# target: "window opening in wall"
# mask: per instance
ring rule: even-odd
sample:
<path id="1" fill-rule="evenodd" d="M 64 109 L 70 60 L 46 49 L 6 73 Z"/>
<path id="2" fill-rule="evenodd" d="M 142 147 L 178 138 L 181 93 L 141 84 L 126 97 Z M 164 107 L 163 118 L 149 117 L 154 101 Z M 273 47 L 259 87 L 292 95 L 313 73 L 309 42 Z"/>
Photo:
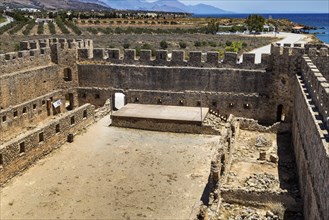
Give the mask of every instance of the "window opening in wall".
<path id="1" fill-rule="evenodd" d="M 179 105 L 184 105 L 184 104 L 183 100 L 179 100 Z"/>
<path id="2" fill-rule="evenodd" d="M 95 94 L 95 99 L 100 99 L 100 94 L 98 93 Z"/>
<path id="3" fill-rule="evenodd" d="M 235 104 L 231 103 L 229 105 L 230 108 L 234 107 L 234 105 Z"/>
<path id="4" fill-rule="evenodd" d="M 27 112 L 27 108 L 25 107 L 23 107 L 22 113 L 25 114 Z"/>
<path id="5" fill-rule="evenodd" d="M 18 111 L 16 111 L 18 110 L 14 111 L 13 116 L 16 117 L 18 116 Z"/>
<path id="6" fill-rule="evenodd" d="M 72 81 L 72 70 L 69 68 L 65 68 L 64 71 L 64 81 Z"/>
<path id="7" fill-rule="evenodd" d="M 285 115 L 283 111 L 284 109 L 283 110 L 283 105 L 281 104 L 277 106 L 277 117 L 276 121 L 279 122 L 284 121 L 285 119 Z"/>
<path id="8" fill-rule="evenodd" d="M 248 104 L 244 104 L 244 108 L 247 109 L 251 108 L 250 107 L 250 104 L 246 103 Z"/>
<path id="9" fill-rule="evenodd" d="M 71 120 L 71 125 L 75 124 L 75 117 L 73 115 L 70 120 Z"/>
<path id="10" fill-rule="evenodd" d="M 43 142 L 44 140 L 44 133 L 42 132 L 40 133 L 39 134 L 39 142 Z"/>
<path id="11" fill-rule="evenodd" d="M 85 99 L 87 98 L 87 97 L 86 93 L 82 93 L 81 97 Z"/>
<path id="12" fill-rule="evenodd" d="M 225 162 L 225 157 L 224 153 L 221 157 L 221 162 L 224 166 Z M 220 172 L 220 175 L 223 176 L 224 172 L 224 171 L 223 167 Z"/>
<path id="13" fill-rule="evenodd" d="M 7 117 L 6 116 L 2 116 L 2 121 L 5 122 L 6 122 Z"/>
<path id="14" fill-rule="evenodd" d="M 68 111 L 69 111 L 73 110 L 74 106 L 73 108 L 74 104 L 74 95 L 71 93 L 67 94 L 65 96 L 66 101 L 65 102 L 65 106 Z"/>
<path id="15" fill-rule="evenodd" d="M 139 102 L 139 99 L 140 98 L 136 97 L 134 102 L 137 103 Z"/>
<path id="16" fill-rule="evenodd" d="M 0 154 L 0 165 L 1 167 L 4 163 L 3 156 L 3 154 Z"/>
<path id="17" fill-rule="evenodd" d="M 126 104 L 125 99 L 125 95 L 123 93 L 119 92 L 118 92 L 114 94 L 113 97 L 113 110 L 118 110 L 120 109 Z"/>
<path id="18" fill-rule="evenodd" d="M 197 101 L 197 107 L 201 107 L 201 101 Z"/>
<path id="19" fill-rule="evenodd" d="M 45 105 L 46 101 L 45 103 L 45 100 L 42 100 L 42 105 Z"/>
<path id="20" fill-rule="evenodd" d="M 157 103 L 159 104 L 162 104 L 162 100 L 160 99 L 159 98 Z"/>
<path id="21" fill-rule="evenodd" d="M 217 107 L 217 102 L 213 101 L 212 103 L 212 107 Z"/>
<path id="22" fill-rule="evenodd" d="M 60 124 L 56 124 L 55 131 L 56 129 L 56 133 L 59 133 L 60 131 Z"/>
<path id="23" fill-rule="evenodd" d="M 19 145 L 19 154 L 21 154 L 25 153 L 25 142 L 21 142 Z"/>
<path id="24" fill-rule="evenodd" d="M 83 113 L 83 117 L 84 119 L 87 118 L 87 110 L 84 110 Z"/>
<path id="25" fill-rule="evenodd" d="M 36 109 L 37 105 L 38 104 L 33 104 L 33 109 Z"/>

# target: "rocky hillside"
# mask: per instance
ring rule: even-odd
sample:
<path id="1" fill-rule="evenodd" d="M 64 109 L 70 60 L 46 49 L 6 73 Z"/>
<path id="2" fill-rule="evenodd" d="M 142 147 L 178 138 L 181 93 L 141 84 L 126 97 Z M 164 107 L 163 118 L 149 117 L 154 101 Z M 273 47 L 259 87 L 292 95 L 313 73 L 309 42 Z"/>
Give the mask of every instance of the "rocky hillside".
<path id="1" fill-rule="evenodd" d="M 109 9 L 109 7 L 104 5 L 105 4 L 97 0 L 93 0 L 93 2 L 86 2 L 82 0 L 0 0 L 0 6 L 19 7 L 29 7 L 36 8 L 57 9 L 66 9 L 87 10 L 94 10 Z"/>

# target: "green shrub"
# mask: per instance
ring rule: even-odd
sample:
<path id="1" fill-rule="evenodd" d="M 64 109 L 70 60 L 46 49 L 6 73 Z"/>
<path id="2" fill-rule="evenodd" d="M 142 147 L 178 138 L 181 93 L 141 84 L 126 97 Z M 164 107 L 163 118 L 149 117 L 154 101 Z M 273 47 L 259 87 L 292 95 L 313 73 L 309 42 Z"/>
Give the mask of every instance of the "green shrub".
<path id="1" fill-rule="evenodd" d="M 230 41 L 226 41 L 225 45 L 227 46 L 231 46 L 232 44 L 232 42 Z"/>
<path id="2" fill-rule="evenodd" d="M 95 28 L 89 27 L 88 26 L 87 31 L 90 32 L 90 33 L 95 35 L 98 34 L 99 31 Z"/>
<path id="3" fill-rule="evenodd" d="M 195 41 L 194 44 L 195 47 L 201 47 L 202 43 L 199 41 Z"/>
<path id="4" fill-rule="evenodd" d="M 62 17 L 57 16 L 56 21 L 57 26 L 58 26 L 63 34 L 67 34 L 71 33 L 69 31 L 64 24 L 61 18 Z"/>
<path id="5" fill-rule="evenodd" d="M 130 44 L 128 43 L 124 43 L 123 46 L 124 49 L 128 49 L 130 46 Z"/>
<path id="6" fill-rule="evenodd" d="M 25 29 L 22 33 L 26 36 L 30 34 L 31 31 L 35 25 L 35 21 L 33 20 L 32 20 L 28 22 L 28 24 Z"/>
<path id="7" fill-rule="evenodd" d="M 216 42 L 210 41 L 208 41 L 208 45 L 212 47 L 216 47 L 217 46 Z"/>
<path id="8" fill-rule="evenodd" d="M 49 30 L 52 35 L 56 34 L 55 26 L 53 22 L 49 22 L 48 25 Z"/>
<path id="9" fill-rule="evenodd" d="M 22 29 L 26 24 L 26 22 L 18 22 L 18 24 L 12 28 L 9 32 L 10 35 L 11 33 L 11 35 L 16 33 Z"/>
<path id="10" fill-rule="evenodd" d="M 179 41 L 179 45 L 181 49 L 185 49 L 187 46 L 187 44 L 186 43 L 181 41 L 180 43 Z"/>
<path id="11" fill-rule="evenodd" d="M 13 21 L 15 22 L 12 22 L 0 28 L 0 35 L 1 35 L 14 27 L 20 23 L 17 21 Z"/>
<path id="12" fill-rule="evenodd" d="M 38 25 L 37 35 L 38 34 L 40 35 L 44 33 L 44 23 L 40 22 Z"/>
<path id="13" fill-rule="evenodd" d="M 163 39 L 160 43 L 160 47 L 163 49 L 167 49 L 168 47 L 168 43 L 164 40 Z"/>
<path id="14" fill-rule="evenodd" d="M 82 33 L 80 29 L 75 25 L 73 21 L 69 21 L 67 20 L 64 22 L 66 26 L 67 25 L 70 29 L 71 28 L 74 33 L 78 35 L 81 35 Z"/>

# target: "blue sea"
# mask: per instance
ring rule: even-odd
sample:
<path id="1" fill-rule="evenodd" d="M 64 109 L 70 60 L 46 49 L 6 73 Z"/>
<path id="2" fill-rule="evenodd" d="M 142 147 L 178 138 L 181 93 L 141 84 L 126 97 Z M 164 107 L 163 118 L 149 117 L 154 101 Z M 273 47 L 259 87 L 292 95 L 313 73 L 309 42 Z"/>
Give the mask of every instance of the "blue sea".
<path id="1" fill-rule="evenodd" d="M 316 27 L 318 29 L 314 30 L 311 30 L 310 33 L 320 33 L 315 35 L 321 40 L 326 43 L 329 43 L 329 13 L 325 13 L 327 14 L 261 14 L 263 17 L 268 18 L 271 16 L 273 18 L 283 18 L 288 19 L 294 22 L 308 26 Z M 214 17 L 218 18 L 222 17 L 229 18 L 245 18 L 249 16 L 249 14 L 207 14 L 209 15 L 203 14 L 205 15 L 194 15 L 194 17 Z"/>

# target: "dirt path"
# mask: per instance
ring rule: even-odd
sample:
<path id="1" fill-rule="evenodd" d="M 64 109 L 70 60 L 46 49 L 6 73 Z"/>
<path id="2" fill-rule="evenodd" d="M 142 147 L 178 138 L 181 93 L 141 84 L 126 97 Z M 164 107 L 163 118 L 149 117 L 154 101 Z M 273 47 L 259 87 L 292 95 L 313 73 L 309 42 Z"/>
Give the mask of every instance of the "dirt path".
<path id="1" fill-rule="evenodd" d="M 311 39 L 309 35 L 301 34 L 287 33 L 281 32 L 283 33 L 277 34 L 276 33 L 275 37 L 283 38 L 275 43 L 281 43 L 281 46 L 283 46 L 283 44 L 289 44 L 300 43 L 304 44 L 310 41 L 311 41 Z M 261 54 L 271 53 L 271 44 L 268 45 L 258 48 L 254 49 L 249 53 L 254 53 L 255 55 L 255 62 L 257 63 L 261 63 Z M 266 35 L 262 35 L 266 37 L 273 36 L 272 34 L 268 34 Z"/>
<path id="2" fill-rule="evenodd" d="M 155 132 L 109 127 L 109 118 L 107 117 L 90 127 L 86 133 L 76 137 L 74 143 L 65 145 L 10 182 L 1 191 L 1 219 L 144 219 L 149 218 L 156 219 L 187 219 L 193 206 L 198 202 L 203 192 L 208 177 L 211 157 L 218 144 L 218 136 L 192 135 Z"/>

